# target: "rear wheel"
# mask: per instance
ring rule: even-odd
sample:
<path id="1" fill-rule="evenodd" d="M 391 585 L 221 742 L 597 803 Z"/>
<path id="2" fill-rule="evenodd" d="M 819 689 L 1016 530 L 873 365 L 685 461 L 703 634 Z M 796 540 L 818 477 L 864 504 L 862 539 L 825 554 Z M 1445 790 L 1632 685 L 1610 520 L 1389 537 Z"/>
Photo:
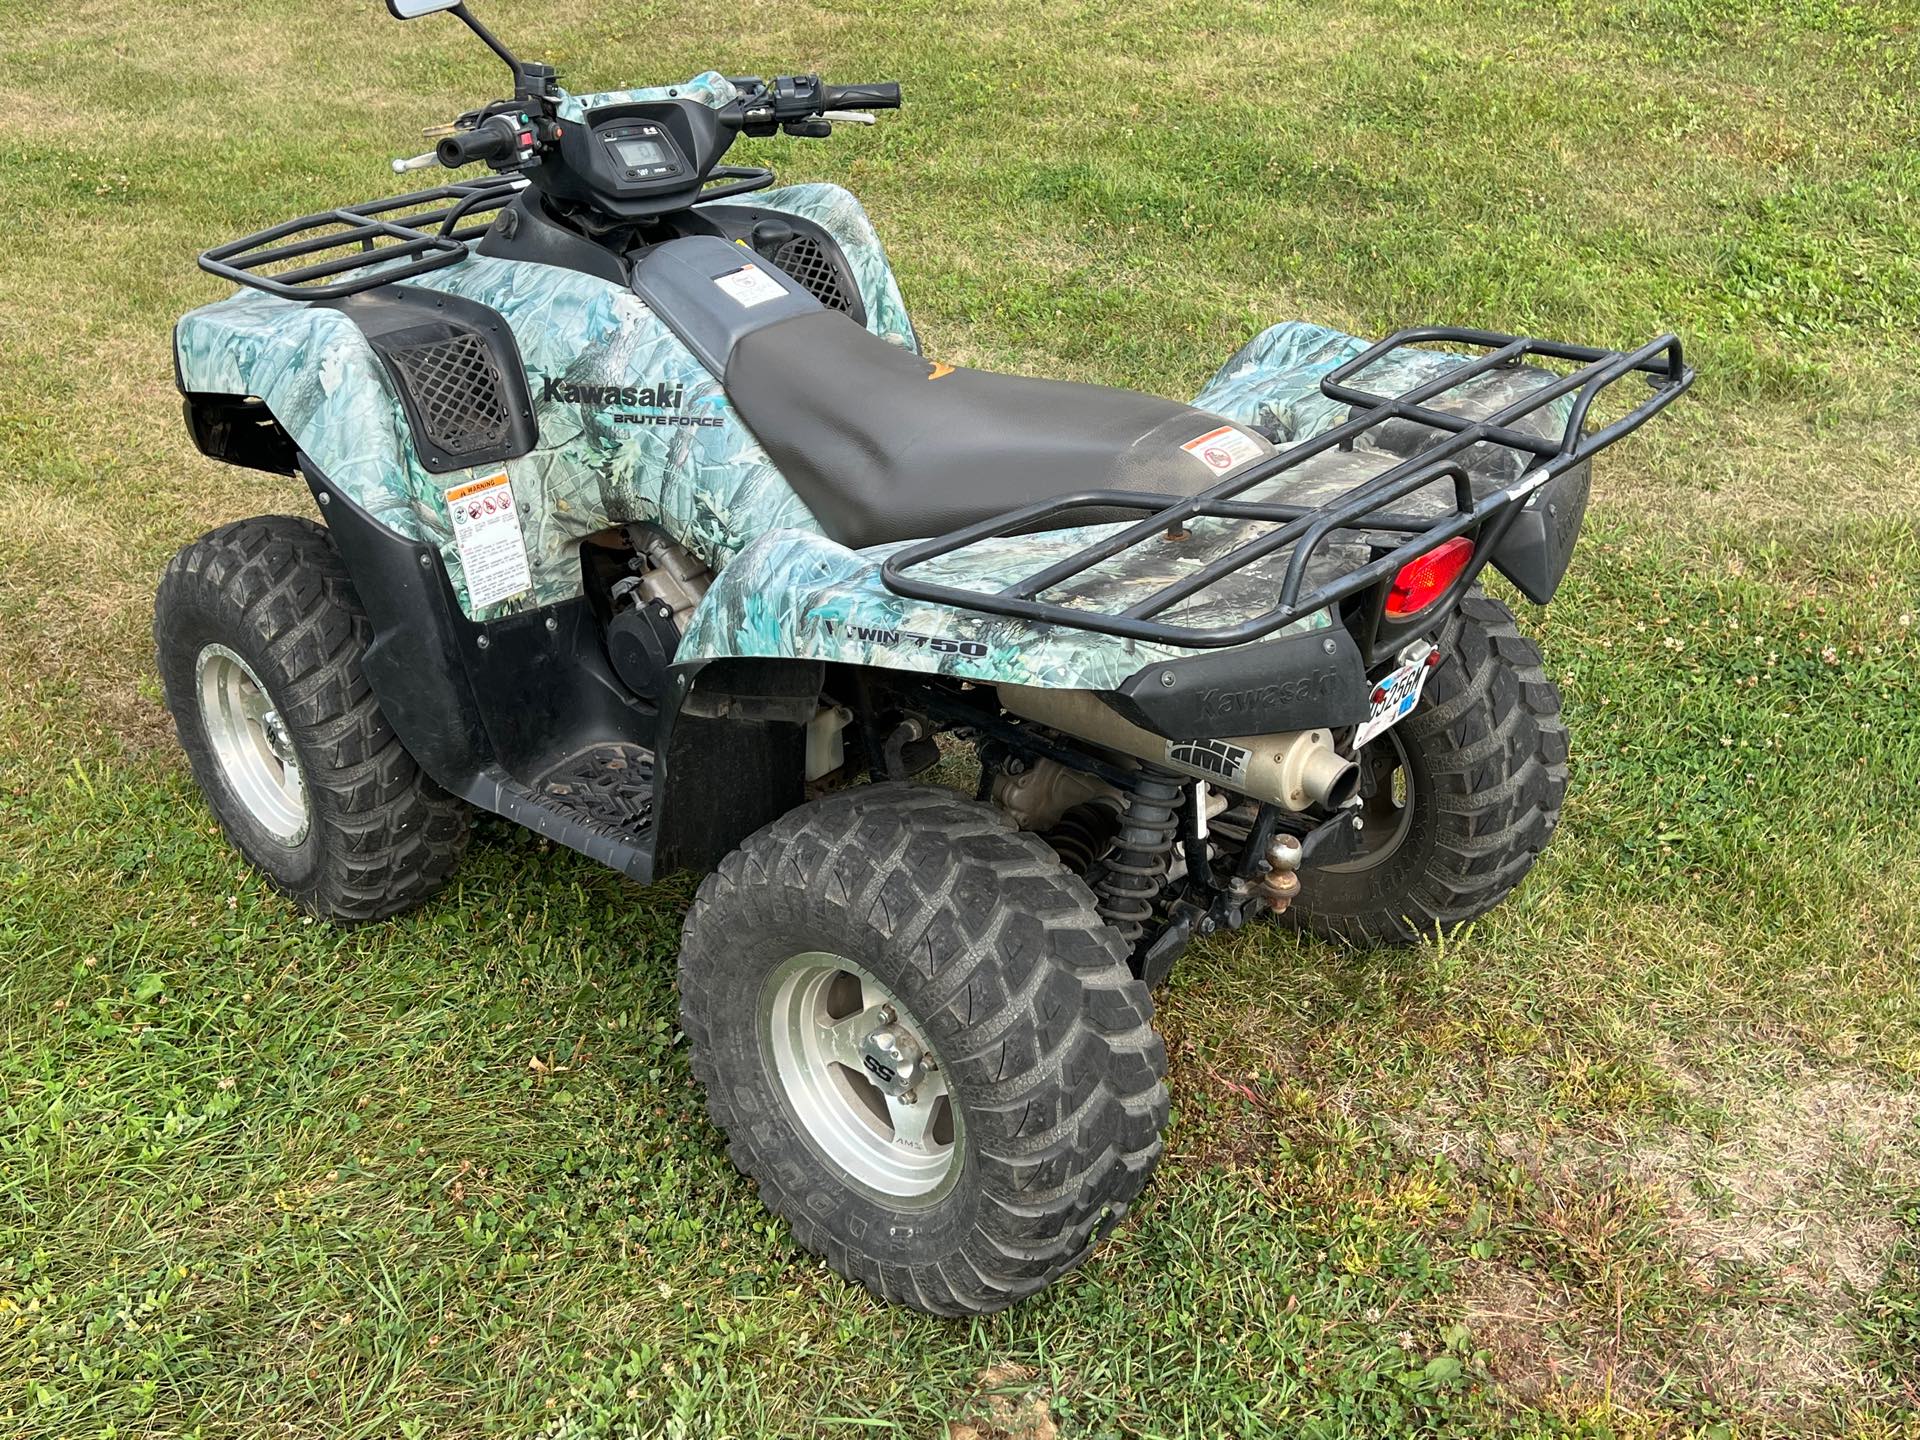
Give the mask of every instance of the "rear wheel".
<path id="1" fill-rule="evenodd" d="M 168 707 L 197 782 L 229 840 L 277 887 L 310 912 L 342 922 L 383 919 L 421 903 L 444 884 L 467 845 L 467 810 L 423 774 L 388 726 L 360 669 L 371 631 L 327 532 L 307 520 L 264 516 L 217 529 L 176 554 L 163 576 L 154 607 L 157 660 Z"/>
<path id="2" fill-rule="evenodd" d="M 1503 900 L 1541 855 L 1557 824 L 1568 778 L 1568 739 L 1558 690 L 1546 676 L 1538 647 L 1520 633 L 1507 607 L 1477 591 L 1470 593 L 1437 638 L 1443 660 L 1430 677 L 1418 709 L 1362 753 L 1362 853 L 1346 863 L 1304 871 L 1301 894 L 1285 914 L 1288 921 L 1334 940 L 1355 944 L 1412 944 L 1471 921 Z"/>
<path id="3" fill-rule="evenodd" d="M 932 787 L 886 784 L 857 787 L 802 806 L 747 840 L 703 885 L 687 922 L 680 962 L 682 1017 L 694 1069 L 738 1167 L 757 1180 L 763 1201 L 791 1224 L 796 1240 L 881 1297 L 936 1314 L 988 1313 L 1036 1291 L 1076 1264 L 1125 1213 L 1158 1159 L 1169 1106 L 1149 993 L 1128 971 L 1125 945 L 1096 915 L 1092 895 L 1038 838 L 1018 832 L 995 810 Z"/>

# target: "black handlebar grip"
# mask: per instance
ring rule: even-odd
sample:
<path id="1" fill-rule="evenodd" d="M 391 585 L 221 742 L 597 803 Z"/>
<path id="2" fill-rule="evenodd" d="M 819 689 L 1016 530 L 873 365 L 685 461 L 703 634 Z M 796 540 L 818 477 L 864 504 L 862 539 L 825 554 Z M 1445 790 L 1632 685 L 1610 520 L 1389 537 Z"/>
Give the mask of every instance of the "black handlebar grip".
<path id="1" fill-rule="evenodd" d="M 507 156 L 517 146 L 517 133 L 511 121 L 496 115 L 472 130 L 458 132 L 440 139 L 434 152 L 442 166 L 453 169 L 480 161 L 492 161 Z"/>
<path id="2" fill-rule="evenodd" d="M 848 109 L 863 110 L 896 109 L 901 108 L 901 88 L 895 81 L 861 85 L 841 86 L 822 85 L 822 110 Z"/>

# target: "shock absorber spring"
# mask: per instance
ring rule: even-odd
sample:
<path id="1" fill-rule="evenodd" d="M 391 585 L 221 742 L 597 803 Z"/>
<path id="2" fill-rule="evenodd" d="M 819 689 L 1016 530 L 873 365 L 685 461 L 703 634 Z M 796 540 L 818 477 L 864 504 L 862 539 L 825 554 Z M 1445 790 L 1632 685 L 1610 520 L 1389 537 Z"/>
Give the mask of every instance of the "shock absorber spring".
<path id="1" fill-rule="evenodd" d="M 1075 806 L 1067 811 L 1044 837 L 1070 871 L 1083 878 L 1088 877 L 1112 844 L 1120 823 L 1121 805 L 1115 797 L 1101 797 Z"/>
<path id="2" fill-rule="evenodd" d="M 1097 908 L 1103 919 L 1131 945 L 1137 945 L 1151 916 L 1153 904 L 1164 887 L 1178 826 L 1178 814 L 1182 798 L 1181 781 L 1157 772 L 1142 772 L 1127 798 L 1116 836 L 1096 886 Z"/>

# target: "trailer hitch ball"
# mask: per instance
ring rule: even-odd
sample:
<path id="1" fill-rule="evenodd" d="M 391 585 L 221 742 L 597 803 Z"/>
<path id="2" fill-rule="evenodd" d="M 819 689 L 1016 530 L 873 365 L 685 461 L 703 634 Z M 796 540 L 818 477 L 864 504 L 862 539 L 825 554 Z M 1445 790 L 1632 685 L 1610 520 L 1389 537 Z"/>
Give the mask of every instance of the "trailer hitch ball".
<path id="1" fill-rule="evenodd" d="M 1296 836 L 1281 834 L 1274 837 L 1264 854 L 1268 872 L 1256 882 L 1254 887 L 1260 899 L 1275 916 L 1284 912 L 1301 891 L 1301 883 L 1298 872 L 1303 856 L 1302 844 Z"/>

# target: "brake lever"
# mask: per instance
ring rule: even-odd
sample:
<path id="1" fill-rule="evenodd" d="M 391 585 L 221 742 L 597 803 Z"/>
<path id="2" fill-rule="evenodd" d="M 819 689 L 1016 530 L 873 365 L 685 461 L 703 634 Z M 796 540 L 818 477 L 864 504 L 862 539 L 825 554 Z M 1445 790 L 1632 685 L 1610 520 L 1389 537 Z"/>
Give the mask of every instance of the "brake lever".
<path id="1" fill-rule="evenodd" d="M 838 110 L 821 111 L 821 118 L 830 123 L 848 123 L 869 126 L 877 124 L 877 116 L 870 112 Z"/>
<path id="2" fill-rule="evenodd" d="M 438 163 L 437 151 L 431 151 L 409 158 L 395 158 L 390 162 L 393 173 L 400 174 L 427 168 Z"/>

